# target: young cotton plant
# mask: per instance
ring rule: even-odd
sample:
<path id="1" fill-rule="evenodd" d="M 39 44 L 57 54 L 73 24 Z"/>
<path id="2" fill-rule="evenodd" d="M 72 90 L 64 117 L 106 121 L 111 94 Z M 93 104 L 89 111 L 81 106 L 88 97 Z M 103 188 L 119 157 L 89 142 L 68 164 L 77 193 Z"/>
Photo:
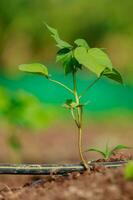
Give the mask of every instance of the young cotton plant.
<path id="1" fill-rule="evenodd" d="M 110 149 L 108 145 L 105 146 L 107 147 L 103 150 L 101 150 L 97 148 L 90 148 L 85 151 L 88 152 L 86 151 L 96 152 L 102 155 L 105 160 L 109 159 L 113 154 L 114 156 L 116 152 L 123 149 L 130 149 L 130 147 L 123 145 L 118 145 L 111 149 Z"/>
<path id="2" fill-rule="evenodd" d="M 48 69 L 45 65 L 37 63 L 29 64 L 23 64 L 18 67 L 22 71 L 36 74 L 44 76 L 47 80 L 54 83 L 59 85 L 68 91 L 73 95 L 73 99 L 67 99 L 64 105 L 67 109 L 69 109 L 73 118 L 78 129 L 78 145 L 79 153 L 81 161 L 85 168 L 86 170 L 88 167 L 87 161 L 84 158 L 82 148 L 82 132 L 83 112 L 84 106 L 87 104 L 81 103 L 82 96 L 83 97 L 90 88 L 100 79 L 104 76 L 120 83 L 123 83 L 122 78 L 119 72 L 115 69 L 114 68 L 107 54 L 102 50 L 98 48 L 90 48 L 90 47 L 87 42 L 83 39 L 76 39 L 72 45 L 65 41 L 61 39 L 59 35 L 57 30 L 51 27 L 46 24 L 46 26 L 49 31 L 51 35 L 54 39 L 56 43 L 56 45 L 59 49 L 57 52 L 56 57 L 56 61 L 61 63 L 63 67 L 64 73 L 66 75 L 71 74 L 73 86 L 72 90 L 71 88 L 61 82 L 54 79 L 49 75 Z M 90 72 L 88 73 L 92 73 L 96 75 L 96 79 L 86 88 L 79 94 L 78 92 L 77 83 L 77 74 L 80 70 L 84 70 L 85 68 Z"/>

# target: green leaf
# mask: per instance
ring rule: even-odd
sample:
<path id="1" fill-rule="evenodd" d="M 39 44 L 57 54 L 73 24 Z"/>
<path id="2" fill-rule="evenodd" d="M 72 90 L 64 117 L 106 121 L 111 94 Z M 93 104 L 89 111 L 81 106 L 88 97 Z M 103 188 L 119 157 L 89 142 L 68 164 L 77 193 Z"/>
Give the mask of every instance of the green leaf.
<path id="1" fill-rule="evenodd" d="M 77 47 L 74 52 L 75 57 L 79 63 L 83 65 L 92 72 L 96 74 L 98 77 L 102 75 L 101 74 L 105 69 L 106 68 L 112 69 L 112 64 L 109 58 L 106 53 L 104 53 L 101 49 L 95 48 L 91 48 L 87 50 L 85 47 Z"/>
<path id="2" fill-rule="evenodd" d="M 98 149 L 94 148 L 90 148 L 85 151 L 87 152 L 88 151 L 97 152 L 101 154 L 105 159 L 106 155 L 103 151 L 102 151 Z"/>
<path id="3" fill-rule="evenodd" d="M 115 153 L 117 151 L 124 149 L 130 149 L 132 148 L 124 145 L 119 144 L 121 145 L 118 145 L 112 149 L 109 153 L 109 157 Z"/>
<path id="4" fill-rule="evenodd" d="M 64 41 L 61 39 L 60 38 L 60 37 L 57 30 L 56 29 L 49 26 L 50 25 L 45 24 L 48 30 L 50 31 L 51 35 L 55 40 L 57 44 L 56 46 L 62 49 L 63 48 L 72 48 L 72 47 L 69 43 Z"/>
<path id="5" fill-rule="evenodd" d="M 114 152 L 118 150 L 126 149 L 130 149 L 132 148 L 124 145 L 119 144 L 121 145 L 118 145 L 111 150 Z"/>
<path id="6" fill-rule="evenodd" d="M 62 48 L 64 49 L 59 50 L 57 54 L 56 60 L 58 63 L 58 61 L 62 62 L 64 69 L 65 75 L 69 75 L 68 74 L 78 70 L 79 69 L 83 68 L 82 67 L 78 62 L 73 56 L 73 54 L 71 50 L 67 48 Z"/>
<path id="7" fill-rule="evenodd" d="M 73 72 L 74 70 L 75 72 L 72 58 L 71 56 L 70 58 L 63 63 L 63 64 L 65 75 L 69 75 L 68 74 Z"/>
<path id="8" fill-rule="evenodd" d="M 106 76 L 106 77 L 111 79 L 119 83 L 123 84 L 123 80 L 121 75 L 117 70 L 113 68 L 112 70 L 108 68 L 106 68 L 101 75 Z"/>
<path id="9" fill-rule="evenodd" d="M 110 152 L 108 144 L 107 142 L 106 147 L 104 152 L 106 156 L 105 158 L 108 159 L 111 155 L 111 150 Z"/>
<path id="10" fill-rule="evenodd" d="M 125 178 L 129 180 L 133 180 L 133 161 L 129 161 L 125 168 L 124 172 L 125 176 Z"/>
<path id="11" fill-rule="evenodd" d="M 58 63 L 59 61 L 63 62 L 67 60 L 68 58 L 69 60 L 69 56 L 70 58 L 72 51 L 71 53 L 70 49 L 66 48 L 62 48 L 64 49 L 60 49 L 57 53 L 56 60 Z"/>
<path id="12" fill-rule="evenodd" d="M 73 72 L 74 71 L 74 67 L 73 60 L 72 51 L 69 50 L 69 53 L 68 50 L 64 49 L 61 49 L 57 54 L 57 58 L 56 59 L 57 61 L 61 61 L 63 65 L 65 74 L 66 75 Z"/>
<path id="13" fill-rule="evenodd" d="M 73 42 L 79 47 L 84 47 L 88 49 L 90 48 L 87 42 L 85 41 L 87 40 L 81 39 L 77 39 Z"/>
<path id="14" fill-rule="evenodd" d="M 114 148 L 111 150 L 109 150 L 108 145 L 106 145 L 106 149 L 103 151 L 100 150 L 96 148 L 91 148 L 85 151 L 90 151 L 97 152 L 103 155 L 104 158 L 107 159 L 112 155 L 115 151 L 123 149 L 128 149 L 132 148 L 124 145 L 118 145 Z"/>
<path id="15" fill-rule="evenodd" d="M 63 63 L 65 74 L 66 75 L 70 73 L 73 73 L 75 71 L 76 73 L 78 69 L 82 69 L 82 67 L 75 58 L 71 56 L 70 58 Z"/>
<path id="16" fill-rule="evenodd" d="M 34 64 L 23 64 L 19 65 L 19 70 L 30 73 L 33 73 L 43 75 L 47 78 L 48 78 L 48 71 L 47 67 L 41 64 L 37 63 L 32 63 Z"/>

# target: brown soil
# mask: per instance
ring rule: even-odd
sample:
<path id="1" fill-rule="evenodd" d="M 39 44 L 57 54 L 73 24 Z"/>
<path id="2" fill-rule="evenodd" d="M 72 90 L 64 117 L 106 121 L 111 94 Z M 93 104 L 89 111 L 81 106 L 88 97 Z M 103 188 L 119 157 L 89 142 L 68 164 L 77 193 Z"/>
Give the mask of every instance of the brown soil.
<path id="1" fill-rule="evenodd" d="M 130 153 L 126 154 L 121 152 L 115 152 L 111 157 L 107 159 L 101 158 L 96 160 L 96 162 L 111 162 L 124 161 L 128 161 L 133 159 L 132 153 L 131 155 Z"/>
<path id="2" fill-rule="evenodd" d="M 100 168 L 102 169 L 96 169 L 91 172 L 85 172 L 84 174 L 74 173 L 70 174 L 66 177 L 58 176 L 50 176 L 40 177 L 36 176 L 32 177 L 28 176 L 9 178 L 9 185 L 5 184 L 0 184 L 0 199 L 3 200 L 37 200 L 35 199 L 42 200 L 69 200 L 67 199 L 76 200 L 129 200 L 133 200 L 133 181 L 129 181 L 125 180 L 123 173 L 123 168 L 115 169 L 106 169 Z M 10 185 L 14 183 L 12 181 L 16 182 L 21 181 L 20 187 L 14 187 Z M 26 185 L 21 183 L 26 181 L 27 181 Z"/>
<path id="3" fill-rule="evenodd" d="M 77 130 L 73 123 L 71 124 L 57 124 L 48 129 L 44 130 L 41 132 L 36 134 L 31 132 L 27 132 L 26 130 L 21 130 L 18 135 L 23 147 L 21 151 L 18 153 L 12 150 L 7 143 L 7 139 L 8 133 L 4 130 L 0 129 L 0 146 L 2 150 L 0 153 L 0 163 L 15 163 L 19 162 L 24 163 L 78 163 L 79 161 L 78 149 L 77 140 Z M 109 140 L 109 147 L 113 147 L 118 144 L 123 144 L 132 147 L 133 145 L 133 136 L 132 132 L 133 128 L 133 125 L 129 126 L 130 127 L 125 126 L 121 127 L 122 126 L 113 126 L 108 124 L 102 125 L 98 124 L 98 125 L 89 124 L 84 130 L 83 139 L 83 150 L 86 150 L 87 148 L 96 147 L 100 149 L 104 149 Z M 92 152 L 88 152 L 84 154 L 88 161 L 90 160 L 97 159 L 102 157 L 98 153 Z M 129 153 L 133 153 L 133 149 L 132 149 L 122 151 L 127 154 Z"/>
<path id="4" fill-rule="evenodd" d="M 52 175 L 50 176 L 30 176 L 0 175 L 0 200 L 69 200 L 117 200 L 133 200 L 133 181 L 129 181 L 125 180 L 123 173 L 123 168 L 111 169 L 105 169 L 100 167 L 96 167 L 90 173 L 86 172 L 84 174 L 74 173 L 70 174 L 65 177 Z M 24 133 L 20 134 L 20 138 L 23 145 L 23 148 L 19 155 L 19 156 L 8 147 L 5 140 L 6 134 L 1 129 L 1 136 L 0 145 L 2 150 L 0 153 L 0 162 L 3 163 L 8 162 L 13 163 L 17 163 L 17 161 L 31 163 L 79 163 L 79 157 L 77 151 L 77 146 L 75 146 L 75 141 L 77 141 L 77 135 L 73 126 L 70 127 L 66 126 L 56 126 L 48 130 L 46 134 L 35 135 Z M 112 146 L 115 146 L 115 144 L 124 144 L 132 147 L 133 136 L 132 131 L 133 126 L 127 128 L 121 127 L 101 126 L 90 126 L 90 128 L 85 130 L 84 140 L 85 146 L 96 147 L 104 147 L 109 138 L 109 140 Z M 87 153 L 88 160 L 97 159 L 99 158 L 99 155 L 92 153 Z M 126 158 L 121 154 L 112 156 L 112 161 L 117 160 L 122 160 Z M 126 149 L 127 159 L 131 159 L 129 153 L 133 154 L 132 149 L 127 151 Z M 98 161 L 104 161 L 102 158 Z"/>

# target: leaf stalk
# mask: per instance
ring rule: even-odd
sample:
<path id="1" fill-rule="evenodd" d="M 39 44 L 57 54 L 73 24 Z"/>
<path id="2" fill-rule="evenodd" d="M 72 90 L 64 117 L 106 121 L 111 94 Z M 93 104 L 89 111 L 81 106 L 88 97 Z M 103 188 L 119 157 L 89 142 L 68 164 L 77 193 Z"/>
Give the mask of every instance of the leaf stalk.
<path id="1" fill-rule="evenodd" d="M 61 86 L 71 93 L 73 94 L 73 90 L 72 90 L 64 84 L 56 80 L 49 78 L 48 80 L 57 84 Z"/>
<path id="2" fill-rule="evenodd" d="M 93 88 L 93 86 L 101 77 L 101 76 L 96 79 L 84 90 L 79 97 L 80 100 L 92 86 Z"/>

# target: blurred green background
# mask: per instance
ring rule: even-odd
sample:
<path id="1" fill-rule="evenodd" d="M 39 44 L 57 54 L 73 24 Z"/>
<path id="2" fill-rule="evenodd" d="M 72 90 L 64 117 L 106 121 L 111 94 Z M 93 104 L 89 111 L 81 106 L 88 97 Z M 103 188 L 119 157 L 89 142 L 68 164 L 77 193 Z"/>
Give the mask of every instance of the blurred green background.
<path id="1" fill-rule="evenodd" d="M 82 38 L 86 39 L 91 47 L 100 47 L 104 48 L 111 58 L 113 63 L 122 74 L 124 81 L 124 86 L 112 82 L 105 79 L 100 80 L 90 91 L 84 98 L 84 101 L 91 101 L 86 108 L 85 116 L 90 116 L 85 118 L 86 126 L 89 121 L 93 123 L 103 122 L 115 124 L 132 124 L 133 116 L 133 38 L 133 11 L 132 13 L 133 4 L 133 0 L 118 0 L 114 1 L 110 0 L 37 0 L 12 0 L 14 1 L 1 0 L 0 3 L 0 118 L 1 126 L 11 124 L 16 127 L 24 127 L 41 129 L 50 127 L 54 123 L 64 123 L 69 117 L 69 113 L 61 107 L 68 95 L 68 93 L 58 86 L 53 85 L 41 77 L 23 74 L 18 71 L 18 65 L 24 63 L 40 62 L 48 65 L 50 73 L 57 79 L 71 86 L 71 76 L 64 77 L 62 68 L 54 62 L 56 49 L 54 41 L 50 36 L 44 25 L 45 22 L 58 29 L 61 38 L 71 43 L 77 38 Z M 78 81 L 79 91 L 86 87 L 95 77 L 85 71 L 80 74 Z M 14 148 L 19 148 L 17 137 L 11 136 L 9 141 Z"/>

